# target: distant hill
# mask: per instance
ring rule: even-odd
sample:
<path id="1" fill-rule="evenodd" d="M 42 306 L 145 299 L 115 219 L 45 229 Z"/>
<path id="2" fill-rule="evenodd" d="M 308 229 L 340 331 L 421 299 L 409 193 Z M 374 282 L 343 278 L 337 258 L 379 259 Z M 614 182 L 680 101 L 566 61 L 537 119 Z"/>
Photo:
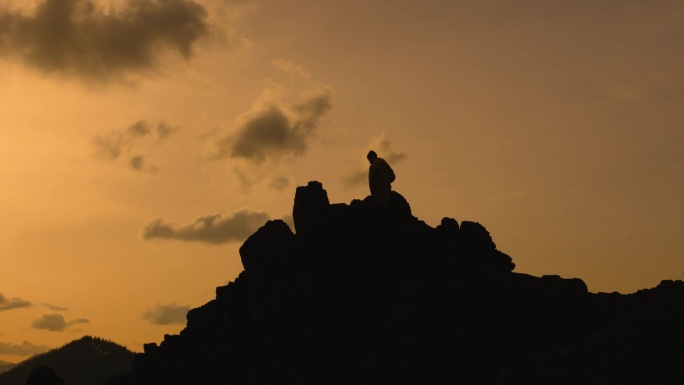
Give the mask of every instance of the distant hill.
<path id="1" fill-rule="evenodd" d="M 67 385 L 102 385 L 105 379 L 110 375 L 129 371 L 135 354 L 126 348 L 110 341 L 92 336 L 86 336 L 68 343 L 63 346 L 32 357 L 19 363 L 7 372 L 0 374 L 0 385 L 23 385 L 33 369 L 42 366 L 53 368 L 59 378 L 64 379 Z"/>
<path id="2" fill-rule="evenodd" d="M 4 373 L 13 368 L 13 367 L 17 364 L 8 362 L 2 361 L 0 361 L 0 374 Z"/>
<path id="3" fill-rule="evenodd" d="M 552 275 L 535 276 L 516 272 L 512 258 L 498 250 L 484 225 L 446 217 L 434 228 L 413 216 L 408 202 L 398 193 L 393 191 L 388 208 L 375 205 L 370 197 L 347 204 L 331 204 L 321 184 L 315 181 L 297 188 L 293 207 L 294 231 L 282 220 L 270 220 L 246 240 L 239 250 L 244 271 L 226 286 L 216 287 L 216 298 L 188 312 L 186 328 L 177 335 L 165 335 L 162 344 L 149 343 L 135 357 L 131 371 L 108 379 L 106 385 L 199 384 L 262 385 L 273 384 L 324 385 L 403 385 L 426 384 L 525 385 L 684 385 L 684 283 L 680 281 L 662 281 L 657 287 L 630 294 L 589 292 L 583 280 Z"/>

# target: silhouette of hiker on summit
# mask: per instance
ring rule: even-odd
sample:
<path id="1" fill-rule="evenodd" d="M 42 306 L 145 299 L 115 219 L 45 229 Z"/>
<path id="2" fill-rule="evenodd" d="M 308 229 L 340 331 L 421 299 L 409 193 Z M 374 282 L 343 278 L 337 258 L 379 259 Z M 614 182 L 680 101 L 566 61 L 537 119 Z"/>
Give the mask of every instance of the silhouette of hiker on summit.
<path id="1" fill-rule="evenodd" d="M 375 203 L 381 206 L 387 207 L 388 205 L 391 189 L 391 184 L 395 179 L 395 175 L 391 167 L 383 158 L 379 158 L 375 152 L 372 150 L 367 153 L 367 158 L 370 163 L 368 176 L 371 195 Z"/>

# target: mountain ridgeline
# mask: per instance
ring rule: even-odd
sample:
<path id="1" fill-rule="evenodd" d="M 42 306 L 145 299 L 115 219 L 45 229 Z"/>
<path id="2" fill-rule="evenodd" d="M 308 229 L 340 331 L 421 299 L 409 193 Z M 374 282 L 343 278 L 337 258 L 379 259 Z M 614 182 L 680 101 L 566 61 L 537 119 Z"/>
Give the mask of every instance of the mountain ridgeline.
<path id="1" fill-rule="evenodd" d="M 177 335 L 165 335 L 162 343 L 145 344 L 143 353 L 136 354 L 131 370 L 107 379 L 106 385 L 175 384 L 370 384 L 469 383 L 481 385 L 546 384 L 632 384 L 684 384 L 684 281 L 662 281 L 657 287 L 626 295 L 618 293 L 590 293 L 582 279 L 547 275 L 539 277 L 515 272 L 512 258 L 497 249 L 487 230 L 480 223 L 445 218 L 433 228 L 412 215 L 410 205 L 398 192 L 392 192 L 389 207 L 376 206 L 369 197 L 346 204 L 331 204 L 321 183 L 313 181 L 296 189 L 293 212 L 296 233 L 282 220 L 270 220 L 244 242 L 239 251 L 244 269 L 232 283 L 216 288 L 216 298 L 188 313 L 186 327 Z"/>
<path id="2" fill-rule="evenodd" d="M 54 379 L 62 379 L 66 385 L 101 385 L 109 377 L 130 370 L 133 361 L 134 353 L 126 348 L 115 343 L 104 339 L 90 336 L 86 336 L 76 340 L 72 341 L 59 348 L 34 356 L 17 364 L 5 373 L 0 374 L 0 385 L 18 385 L 29 384 L 29 377 L 31 385 L 54 384 Z"/>
<path id="3" fill-rule="evenodd" d="M 2 361 L 0 361 L 0 374 L 1 374 L 8 371 L 13 368 L 16 364 L 8 362 Z"/>

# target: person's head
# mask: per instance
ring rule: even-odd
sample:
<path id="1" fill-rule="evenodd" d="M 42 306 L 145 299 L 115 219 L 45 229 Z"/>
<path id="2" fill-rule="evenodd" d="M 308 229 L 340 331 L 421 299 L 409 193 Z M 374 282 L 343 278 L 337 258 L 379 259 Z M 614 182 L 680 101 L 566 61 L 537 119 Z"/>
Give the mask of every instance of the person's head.
<path id="1" fill-rule="evenodd" d="M 368 161 L 372 163 L 378 157 L 376 153 L 372 150 L 368 152 L 367 157 Z"/>

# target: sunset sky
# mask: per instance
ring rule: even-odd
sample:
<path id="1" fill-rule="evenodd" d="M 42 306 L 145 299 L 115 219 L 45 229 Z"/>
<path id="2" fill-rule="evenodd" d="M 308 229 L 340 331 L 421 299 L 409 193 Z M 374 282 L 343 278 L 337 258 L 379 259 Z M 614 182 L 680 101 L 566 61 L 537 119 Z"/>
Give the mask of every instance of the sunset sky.
<path id="1" fill-rule="evenodd" d="M 215 288 L 231 281 L 243 270 L 238 250 L 245 238 L 270 219 L 291 219 L 295 187 L 320 180 L 332 203 L 346 203 L 368 196 L 366 152 L 371 148 L 390 163 L 398 176 L 393 188 L 409 201 L 414 215 L 434 228 L 444 216 L 483 224 L 500 250 L 514 258 L 515 272 L 583 279 L 591 292 L 630 292 L 655 286 L 663 279 L 684 279 L 684 33 L 684 2 L 677 0 L 343 0 L 0 0 L 0 251 L 0 360 L 16 362 L 86 335 L 108 339 L 136 351 L 184 328 L 186 312 L 215 298 Z"/>

